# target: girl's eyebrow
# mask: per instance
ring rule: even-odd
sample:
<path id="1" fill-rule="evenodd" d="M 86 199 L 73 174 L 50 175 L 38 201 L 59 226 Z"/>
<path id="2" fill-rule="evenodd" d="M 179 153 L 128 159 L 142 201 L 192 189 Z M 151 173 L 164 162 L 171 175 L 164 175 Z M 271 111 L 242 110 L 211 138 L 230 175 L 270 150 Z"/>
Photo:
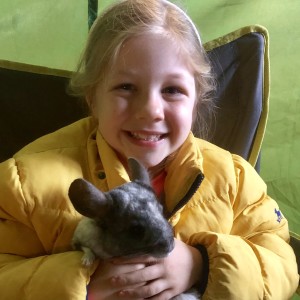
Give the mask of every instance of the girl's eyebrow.
<path id="1" fill-rule="evenodd" d="M 135 75 L 139 76 L 139 74 L 138 70 L 128 69 L 123 69 L 125 70 L 121 70 L 113 71 L 112 73 L 114 77 L 117 76 L 135 76 Z M 165 76 L 171 79 L 182 79 L 186 77 L 184 71 L 183 73 L 178 71 L 179 72 L 172 72 L 165 74 Z"/>
<path id="2" fill-rule="evenodd" d="M 181 79 L 185 77 L 184 74 L 185 73 L 180 72 L 182 73 L 172 73 L 168 74 L 168 78 L 169 77 L 173 79 Z"/>
<path id="3" fill-rule="evenodd" d="M 189 80 L 187 81 L 192 80 L 194 80 L 194 78 L 189 72 L 185 72 L 181 71 L 183 72 L 176 72 L 168 74 L 166 78 L 170 80 L 185 80 L 183 81 Z"/>
<path id="4" fill-rule="evenodd" d="M 127 76 L 130 75 L 128 76 L 136 75 L 138 72 L 134 70 L 130 69 L 124 69 L 120 70 L 111 70 L 114 72 L 112 72 L 114 76 L 125 76 L 123 75 Z"/>

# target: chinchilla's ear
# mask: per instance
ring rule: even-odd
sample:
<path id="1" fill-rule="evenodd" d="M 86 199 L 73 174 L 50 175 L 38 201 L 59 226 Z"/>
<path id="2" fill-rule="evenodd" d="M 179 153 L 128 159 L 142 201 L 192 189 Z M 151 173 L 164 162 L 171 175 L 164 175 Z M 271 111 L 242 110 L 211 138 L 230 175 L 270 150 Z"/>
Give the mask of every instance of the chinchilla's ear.
<path id="1" fill-rule="evenodd" d="M 133 181 L 140 181 L 144 183 L 149 185 L 151 184 L 150 181 L 149 175 L 147 169 L 140 163 L 135 159 L 133 158 L 128 158 L 128 166 L 131 174 L 130 179 Z"/>
<path id="2" fill-rule="evenodd" d="M 94 185 L 87 181 L 79 178 L 73 181 L 70 186 L 69 191 L 69 197 L 73 205 L 78 212 L 83 215 L 90 218 L 96 218 L 105 215 L 109 208 L 109 200 L 104 193 L 97 189 Z"/>

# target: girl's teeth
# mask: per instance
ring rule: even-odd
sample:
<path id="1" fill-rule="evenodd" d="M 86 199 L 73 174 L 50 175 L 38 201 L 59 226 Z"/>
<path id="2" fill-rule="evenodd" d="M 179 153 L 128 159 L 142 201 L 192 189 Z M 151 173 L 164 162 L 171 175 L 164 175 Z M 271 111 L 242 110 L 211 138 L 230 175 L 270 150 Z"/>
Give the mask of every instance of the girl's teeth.
<path id="1" fill-rule="evenodd" d="M 136 133 L 131 133 L 134 138 L 141 140 L 147 141 L 151 141 L 155 142 L 159 140 L 160 139 L 160 135 L 148 135 Z"/>

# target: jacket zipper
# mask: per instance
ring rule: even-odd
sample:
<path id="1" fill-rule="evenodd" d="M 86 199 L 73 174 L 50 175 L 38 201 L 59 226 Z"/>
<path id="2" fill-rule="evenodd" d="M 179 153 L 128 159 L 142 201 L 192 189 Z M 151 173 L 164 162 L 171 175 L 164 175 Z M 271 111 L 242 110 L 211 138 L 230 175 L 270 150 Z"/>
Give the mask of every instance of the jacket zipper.
<path id="1" fill-rule="evenodd" d="M 185 195 L 177 204 L 174 208 L 172 212 L 166 217 L 169 218 L 170 218 L 187 203 L 192 197 L 196 192 L 200 186 L 205 177 L 204 176 L 204 175 L 201 171 L 196 177 L 193 183 L 186 194 Z"/>

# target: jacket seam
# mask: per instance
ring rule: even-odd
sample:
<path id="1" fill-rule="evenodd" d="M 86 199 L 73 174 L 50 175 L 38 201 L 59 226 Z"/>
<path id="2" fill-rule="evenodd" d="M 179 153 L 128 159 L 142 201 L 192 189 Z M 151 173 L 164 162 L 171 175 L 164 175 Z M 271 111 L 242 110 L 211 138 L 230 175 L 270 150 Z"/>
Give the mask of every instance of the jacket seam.
<path id="1" fill-rule="evenodd" d="M 83 144 L 79 145 L 66 147 L 56 147 L 50 148 L 43 150 L 31 152 L 22 152 L 22 150 L 14 155 L 14 159 L 16 160 L 16 158 L 23 157 L 29 155 L 35 155 L 41 153 L 45 153 L 53 151 L 59 151 L 63 149 L 75 149 L 84 148 L 87 146 Z"/>
<path id="2" fill-rule="evenodd" d="M 29 213 L 29 207 L 28 202 L 25 196 L 24 192 L 22 179 L 21 172 L 21 167 L 20 169 L 19 164 L 17 160 L 15 159 L 14 158 L 15 166 L 16 168 L 19 181 L 21 194 L 24 204 L 24 208 L 27 215 L 28 217 Z"/>

